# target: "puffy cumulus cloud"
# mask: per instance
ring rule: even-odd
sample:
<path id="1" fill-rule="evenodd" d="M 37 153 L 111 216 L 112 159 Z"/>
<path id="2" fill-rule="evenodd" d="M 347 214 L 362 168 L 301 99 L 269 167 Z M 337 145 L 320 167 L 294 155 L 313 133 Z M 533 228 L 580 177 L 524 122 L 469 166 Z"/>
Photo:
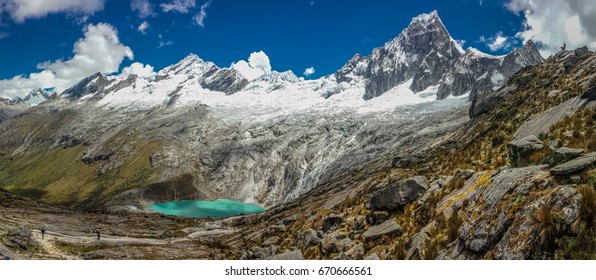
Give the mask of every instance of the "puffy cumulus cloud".
<path id="1" fill-rule="evenodd" d="M 132 50 L 121 43 L 114 27 L 108 24 L 101 23 L 96 25 L 87 25 L 84 29 L 84 37 L 78 40 L 75 44 L 73 49 L 74 55 L 71 59 L 65 61 L 61 60 L 44 62 L 39 64 L 38 67 L 42 71 L 38 73 L 34 73 L 27 76 L 18 76 L 8 80 L 0 80 L 0 95 L 13 97 L 24 96 L 34 89 L 41 88 L 55 88 L 59 92 L 75 84 L 83 78 L 98 72 L 105 74 L 117 72 L 121 63 L 125 58 L 133 59 L 134 57 Z"/>
<path id="2" fill-rule="evenodd" d="M 250 81 L 254 80 L 266 74 L 270 74 L 272 70 L 269 58 L 262 50 L 258 52 L 253 52 L 249 57 L 248 62 L 244 60 L 239 61 L 235 63 L 232 63 L 231 68 L 235 69 L 243 76 Z"/>
<path id="3" fill-rule="evenodd" d="M 147 77 L 155 75 L 154 68 L 150 65 L 149 64 L 145 65 L 141 63 L 137 62 L 135 62 L 130 65 L 130 66 L 124 68 L 123 67 L 122 74 L 129 75 L 136 75 L 140 77 Z"/>
<path id="4" fill-rule="evenodd" d="M 586 45 L 592 48 L 596 48 L 596 15 L 596 1 L 592 0 L 570 0 L 566 1 L 554 0 L 511 0 L 506 3 L 507 10 L 517 14 L 522 14 L 525 18 L 524 29 L 516 35 L 525 42 L 531 39 L 537 43 L 543 56 L 549 56 L 559 51 L 559 47 L 565 43 L 571 48 L 576 48 Z"/>
<path id="5" fill-rule="evenodd" d="M 199 26 L 204 27 L 204 20 L 205 20 L 207 16 L 206 10 L 210 7 L 211 3 L 211 0 L 208 1 L 202 5 L 199 12 L 194 18 L 195 21 Z"/>
<path id="6" fill-rule="evenodd" d="M 314 67 L 309 67 L 308 69 L 307 67 L 303 73 L 303 75 L 307 77 L 315 73 L 316 71 Z"/>
<path id="7" fill-rule="evenodd" d="M 7 80 L 0 80 L 0 97 L 8 98 L 11 99 L 15 97 L 25 97 L 31 90 L 41 88 L 50 88 L 55 87 L 56 83 L 56 79 L 55 74 L 48 70 L 43 71 L 38 73 L 33 73 L 26 77 L 20 76 L 16 76 L 11 79 Z"/>
<path id="8" fill-rule="evenodd" d="M 143 21 L 138 27 L 137 30 L 142 33 L 144 34 L 148 33 L 146 32 L 147 30 L 150 26 L 150 25 L 147 21 Z"/>
<path id="9" fill-rule="evenodd" d="M 491 37 L 486 38 L 488 37 L 481 36 L 479 40 L 479 42 L 485 43 L 489 48 L 492 51 L 506 50 L 510 50 L 515 44 L 519 42 L 519 39 L 513 38 L 508 37 L 504 36 L 502 32 L 500 32 L 495 35 Z"/>
<path id="10" fill-rule="evenodd" d="M 105 0 L 0 0 L 0 11 L 5 11 L 17 22 L 23 22 L 27 19 L 34 18 L 41 18 L 53 13 L 61 13 L 85 15 L 89 15 L 104 9 Z"/>
<path id="11" fill-rule="evenodd" d="M 186 14 L 190 12 L 196 5 L 196 0 L 173 0 L 168 3 L 162 3 L 160 6 L 164 12 L 175 12 L 183 14 Z"/>
<path id="12" fill-rule="evenodd" d="M 148 0 L 132 0 L 131 3 L 131 10 L 137 12 L 140 18 L 144 18 L 155 15 L 154 14 L 154 5 Z"/>

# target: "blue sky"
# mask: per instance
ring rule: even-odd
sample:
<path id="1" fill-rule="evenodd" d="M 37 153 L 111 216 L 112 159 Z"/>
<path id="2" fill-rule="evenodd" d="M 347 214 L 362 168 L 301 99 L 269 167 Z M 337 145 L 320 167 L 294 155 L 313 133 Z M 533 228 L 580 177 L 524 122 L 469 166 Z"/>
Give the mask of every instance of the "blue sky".
<path id="1" fill-rule="evenodd" d="M 531 37 L 536 37 L 537 28 L 528 24 L 531 16 L 538 17 L 540 7 L 532 6 L 532 1 L 526 0 L 493 1 L 489 0 L 429 0 L 407 1 L 381 0 L 250 0 L 48 0 L 38 6 L 27 4 L 27 0 L 0 0 L 0 91 L 3 81 L 22 74 L 25 79 L 29 73 L 37 73 L 41 70 L 62 71 L 77 52 L 73 47 L 78 40 L 82 40 L 91 26 L 106 24 L 117 35 L 115 46 L 129 47 L 131 54 L 124 50 L 113 59 L 122 61 L 94 62 L 111 64 L 105 67 L 97 66 L 103 72 L 118 71 L 134 62 L 149 64 L 157 71 L 178 61 L 190 53 L 195 53 L 205 60 L 212 61 L 221 67 L 228 67 L 234 62 L 247 59 L 252 52 L 262 51 L 267 54 L 273 69 L 279 71 L 291 70 L 301 77 L 307 67 L 316 69 L 308 78 L 315 78 L 333 73 L 357 53 L 367 55 L 375 48 L 397 36 L 415 16 L 436 10 L 454 39 L 465 41 L 464 48 L 474 47 L 491 54 L 504 54 Z M 593 42 L 589 33 L 584 41 Z M 549 46 L 554 49 L 559 42 L 555 41 Z M 567 17 L 575 16 L 572 9 Z M 583 23 L 581 16 L 577 21 Z"/>

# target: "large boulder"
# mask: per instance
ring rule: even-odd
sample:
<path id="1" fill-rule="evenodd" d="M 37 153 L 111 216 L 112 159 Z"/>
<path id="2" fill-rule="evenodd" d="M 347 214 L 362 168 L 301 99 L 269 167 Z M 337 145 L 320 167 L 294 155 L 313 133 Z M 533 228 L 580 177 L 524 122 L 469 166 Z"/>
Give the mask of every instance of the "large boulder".
<path id="1" fill-rule="evenodd" d="M 551 169 L 552 174 L 558 176 L 564 176 L 573 174 L 581 171 L 596 164 L 596 152 L 593 152 L 567 162 L 557 166 Z"/>
<path id="2" fill-rule="evenodd" d="M 585 152 L 584 151 L 583 149 L 578 149 L 563 147 L 561 147 L 544 159 L 542 163 L 547 164 L 552 167 L 576 158 Z"/>
<path id="3" fill-rule="evenodd" d="M 353 246 L 353 243 L 347 236 L 344 232 L 336 231 L 323 236 L 321 243 L 321 252 L 326 255 L 329 255 L 333 253 L 343 252 L 343 251 L 347 250 Z"/>
<path id="4" fill-rule="evenodd" d="M 405 180 L 391 185 L 374 193 L 367 204 L 367 208 L 370 210 L 386 210 L 391 211 L 401 209 L 407 204 L 417 199 L 429 189 L 428 181 L 422 176 L 417 176 Z"/>
<path id="5" fill-rule="evenodd" d="M 33 238 L 31 229 L 27 227 L 21 227 L 12 229 L 8 232 L 7 237 L 5 243 L 8 247 L 21 249 L 26 250 L 36 245 L 38 243 Z"/>
<path id="6" fill-rule="evenodd" d="M 287 251 L 283 253 L 271 256 L 269 259 L 270 260 L 304 260 L 304 257 L 301 251 L 299 250 L 296 250 L 292 251 Z"/>
<path id="7" fill-rule="evenodd" d="M 258 247 L 260 246 L 255 246 L 250 249 L 249 250 L 244 252 L 242 259 L 247 260 L 264 259 L 268 258 L 272 256 L 276 253 L 277 249 L 277 246 L 273 245 L 268 245 L 270 246 Z"/>
<path id="8" fill-rule="evenodd" d="M 363 233 L 364 237 L 368 240 L 379 238 L 385 235 L 388 235 L 392 237 L 398 236 L 402 234 L 403 230 L 399 224 L 393 219 L 383 222 L 383 224 L 371 227 Z"/>
<path id="9" fill-rule="evenodd" d="M 307 248 L 313 246 L 318 246 L 321 242 L 321 240 L 314 229 L 307 229 L 306 231 L 302 232 L 298 232 L 297 237 L 295 240 L 295 244 L 300 247 Z"/>
<path id="10" fill-rule="evenodd" d="M 520 167 L 527 166 L 530 162 L 530 157 L 536 153 L 541 151 L 544 149 L 544 145 L 536 136 L 532 135 L 522 139 L 513 141 L 508 144 L 509 150 L 509 154 L 512 166 L 516 167 Z"/>

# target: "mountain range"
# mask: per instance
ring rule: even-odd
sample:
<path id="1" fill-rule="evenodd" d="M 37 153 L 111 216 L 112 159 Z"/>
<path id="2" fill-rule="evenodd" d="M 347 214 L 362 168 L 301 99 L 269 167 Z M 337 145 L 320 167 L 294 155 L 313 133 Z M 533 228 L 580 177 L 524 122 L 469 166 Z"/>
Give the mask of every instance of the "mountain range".
<path id="1" fill-rule="evenodd" d="M 56 213 L 67 216 L 85 211 L 107 213 L 116 221 L 128 214 L 137 236 L 150 235 L 159 241 L 134 240 L 147 245 L 181 235 L 180 243 L 189 242 L 218 257 L 254 259 L 299 252 L 305 258 L 351 259 L 372 258 L 466 258 L 555 258 L 555 238 L 577 237 L 570 225 L 581 217 L 586 218 L 581 187 L 589 184 L 594 162 L 593 119 L 596 55 L 586 48 L 561 52 L 545 60 L 531 41 L 503 56 L 492 56 L 471 48 L 464 50 L 449 34 L 436 11 L 418 16 L 395 38 L 366 56 L 357 54 L 334 74 L 313 80 L 301 79 L 291 72 L 264 71 L 261 76 L 247 78 L 234 67 L 222 68 L 193 54 L 149 76 L 93 74 L 61 93 L 50 89 L 33 90 L 26 98 L 0 101 L 0 189 L 0 198 L 19 206 L 33 203 L 16 197 L 26 197 L 48 207 L 39 213 Z M 257 204 L 267 208 L 266 214 L 213 221 L 190 221 L 151 216 L 157 230 L 136 226 L 150 214 L 141 210 L 153 203 L 189 199 L 213 200 L 222 198 Z M 540 231 L 530 218 L 542 204 L 549 204 L 559 216 L 557 234 L 547 245 L 527 233 Z M 107 251 L 82 249 L 84 258 L 100 258 Z M 169 247 L 159 247 L 160 252 L 172 257 L 185 253 Z M 132 246 L 125 248 L 142 257 L 149 253 Z M 213 229 L 222 235 L 201 239 Z M 113 236 L 125 235 L 117 224 Z M 0 218 L 0 226 L 16 222 Z M 559 245 L 564 255 L 574 250 Z M 111 250 L 107 258 L 123 255 Z M 86 227 L 76 220 L 76 227 Z"/>

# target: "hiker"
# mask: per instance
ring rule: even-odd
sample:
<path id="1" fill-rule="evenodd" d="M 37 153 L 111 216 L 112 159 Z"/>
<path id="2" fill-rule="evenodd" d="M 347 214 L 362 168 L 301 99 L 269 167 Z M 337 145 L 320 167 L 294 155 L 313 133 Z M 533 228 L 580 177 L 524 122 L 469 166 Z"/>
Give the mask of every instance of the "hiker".
<path id="1" fill-rule="evenodd" d="M 43 241 L 45 234 L 46 231 L 44 226 L 42 226 L 40 231 L 41 231 L 42 239 Z"/>
<path id="2" fill-rule="evenodd" d="M 565 51 L 566 49 L 566 43 L 564 43 L 563 46 L 560 47 L 561 51 Z"/>
<path id="3" fill-rule="evenodd" d="M 97 239 L 100 240 L 100 230 L 98 227 L 95 231 L 97 234 Z"/>

